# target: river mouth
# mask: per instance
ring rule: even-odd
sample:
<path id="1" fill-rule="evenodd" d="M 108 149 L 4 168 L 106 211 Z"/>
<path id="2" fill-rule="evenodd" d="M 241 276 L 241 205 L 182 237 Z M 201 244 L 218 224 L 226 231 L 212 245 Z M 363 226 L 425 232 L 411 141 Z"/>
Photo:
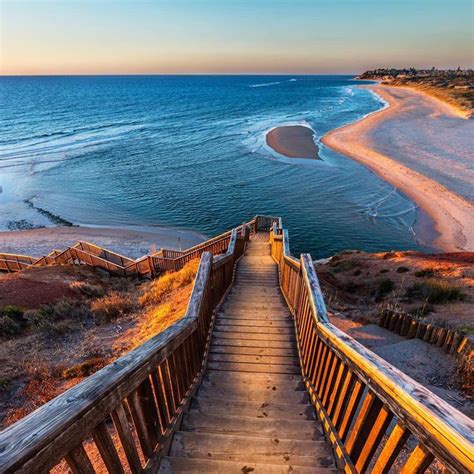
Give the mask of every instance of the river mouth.
<path id="1" fill-rule="evenodd" d="M 318 153 L 319 149 L 314 140 L 314 131 L 309 127 L 301 125 L 290 125 L 273 128 L 266 135 L 266 142 L 269 147 L 277 153 L 289 158 L 310 159 L 314 159 L 319 160 L 320 158 Z"/>

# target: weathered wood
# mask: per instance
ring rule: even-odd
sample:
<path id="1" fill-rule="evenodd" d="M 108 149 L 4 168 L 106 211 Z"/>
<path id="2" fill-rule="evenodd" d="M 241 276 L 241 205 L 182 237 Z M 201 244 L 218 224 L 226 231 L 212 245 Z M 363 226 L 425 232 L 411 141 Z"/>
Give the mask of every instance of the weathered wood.
<path id="1" fill-rule="evenodd" d="M 92 434 L 94 441 L 103 460 L 109 472 L 111 472 L 119 474 L 124 472 L 120 459 L 108 430 L 106 422 L 101 422 L 94 430 Z"/>
<path id="2" fill-rule="evenodd" d="M 65 458 L 73 474 L 94 474 L 94 469 L 82 445 L 81 445 L 71 450 L 70 452 L 66 454 Z"/>
<path id="3" fill-rule="evenodd" d="M 394 427 L 389 437 L 377 459 L 372 469 L 373 474 L 387 474 L 389 471 L 398 455 L 408 439 L 410 432 L 398 423 Z"/>
<path id="4" fill-rule="evenodd" d="M 414 450 L 401 470 L 399 474 L 422 474 L 429 466 L 432 462 L 434 458 L 433 454 L 423 445 L 419 444 Z"/>
<path id="5" fill-rule="evenodd" d="M 114 425 L 124 450 L 130 469 L 133 474 L 137 474 L 141 471 L 142 467 L 129 424 L 125 410 L 121 403 L 112 414 Z"/>
<path id="6" fill-rule="evenodd" d="M 334 437 L 343 439 L 351 424 L 371 438 L 375 446 L 363 446 L 357 442 L 358 436 L 349 437 L 352 452 L 356 458 L 357 468 L 365 468 L 376 450 L 390 419 L 396 416 L 406 427 L 402 433 L 408 433 L 408 429 L 444 464 L 452 471 L 466 472 L 474 470 L 472 453 L 473 449 L 473 425 L 471 421 L 421 386 L 326 321 L 318 319 L 317 300 L 322 297 L 319 285 L 315 285 L 314 268 L 309 268 L 310 257 L 302 255 L 301 260 L 302 275 L 297 273 L 293 263 L 289 263 L 289 241 L 283 237 L 284 244 L 282 254 L 279 258 L 281 290 L 295 318 L 301 361 L 310 381 L 315 384 L 318 399 L 322 398 L 327 404 L 328 427 L 332 424 L 339 433 Z M 379 324 L 410 338 L 415 337 L 449 347 L 452 352 L 457 344 L 446 344 L 450 337 L 448 332 L 417 321 L 406 315 L 385 313 Z M 382 450 L 387 465 L 391 463 L 391 459 L 405 439 L 403 435 L 396 441 L 397 428 L 392 437 L 392 449 Z M 362 389 L 366 385 L 373 394 L 372 407 L 358 407 Z M 288 277 L 291 271 L 302 284 L 297 306 L 292 299 L 292 281 Z M 334 355 L 342 362 L 335 381 L 333 367 Z M 317 335 L 316 339 L 312 338 L 311 320 Z M 270 242 L 276 241 L 275 236 L 270 236 Z M 328 437 L 335 436 L 331 430 Z M 328 392 L 336 392 L 328 397 Z M 383 458 L 378 465 L 383 466 Z"/>

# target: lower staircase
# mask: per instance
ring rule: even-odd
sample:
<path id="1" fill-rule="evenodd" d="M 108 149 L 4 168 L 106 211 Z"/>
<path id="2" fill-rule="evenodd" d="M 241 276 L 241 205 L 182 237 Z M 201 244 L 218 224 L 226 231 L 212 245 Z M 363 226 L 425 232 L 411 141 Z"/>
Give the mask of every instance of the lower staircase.
<path id="1" fill-rule="evenodd" d="M 159 473 L 205 472 L 210 473 L 247 473 L 251 472 L 274 473 L 312 473 L 335 472 L 334 457 L 308 399 L 308 395 L 302 382 L 293 323 L 279 288 L 277 266 L 270 255 L 267 233 L 258 233 L 248 244 L 244 255 L 237 266 L 234 285 L 216 319 L 208 358 L 207 369 L 200 386 L 183 419 L 181 430 L 175 433 L 168 455 L 162 459 Z"/>

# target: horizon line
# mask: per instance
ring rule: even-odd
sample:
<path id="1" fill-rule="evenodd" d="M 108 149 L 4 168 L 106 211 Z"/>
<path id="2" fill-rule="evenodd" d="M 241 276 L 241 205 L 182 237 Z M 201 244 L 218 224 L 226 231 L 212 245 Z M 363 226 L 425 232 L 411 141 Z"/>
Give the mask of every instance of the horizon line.
<path id="1" fill-rule="evenodd" d="M 0 74 L 0 77 L 65 77 L 74 76 L 79 77 L 130 76 L 308 76 L 306 77 L 315 76 L 356 76 L 362 73 L 282 73 L 258 73 L 254 72 L 246 73 L 214 73 L 210 72 L 200 73 L 122 73 L 75 73 L 63 74 L 59 73 L 41 74 Z"/>

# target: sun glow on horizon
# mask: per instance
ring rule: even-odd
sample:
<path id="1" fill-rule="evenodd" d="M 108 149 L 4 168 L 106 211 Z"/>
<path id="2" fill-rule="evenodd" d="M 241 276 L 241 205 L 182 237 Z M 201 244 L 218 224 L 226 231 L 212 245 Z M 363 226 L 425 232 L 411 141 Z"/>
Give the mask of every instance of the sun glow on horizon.
<path id="1" fill-rule="evenodd" d="M 240 73 L 281 74 L 353 73 L 376 67 L 432 67 L 473 67 L 472 5 L 470 1 L 415 0 L 411 3 L 369 0 L 334 2 L 318 0 L 274 1 L 267 0 L 219 2 L 215 0 L 134 1 L 82 0 L 71 2 L 55 0 L 22 1 L 0 0 L 1 31 L 0 58 L 0 75 L 62 74 L 236 74 Z"/>

